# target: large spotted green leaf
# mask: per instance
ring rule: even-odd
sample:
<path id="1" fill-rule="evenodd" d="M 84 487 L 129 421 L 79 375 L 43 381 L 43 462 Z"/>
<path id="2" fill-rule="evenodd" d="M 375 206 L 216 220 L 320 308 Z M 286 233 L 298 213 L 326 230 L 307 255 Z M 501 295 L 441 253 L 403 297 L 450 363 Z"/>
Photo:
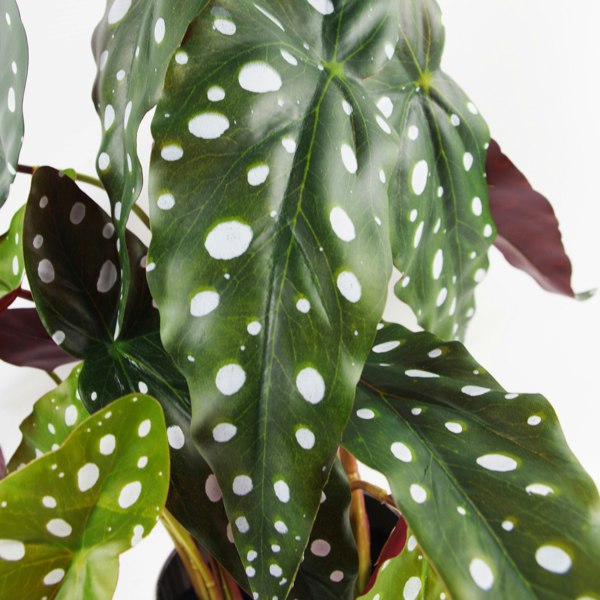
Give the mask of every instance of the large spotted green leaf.
<path id="1" fill-rule="evenodd" d="M 389 60 L 385 50 L 396 40 L 397 8 L 387 1 L 288 2 L 223 0 L 197 17 L 171 64 L 153 123 L 155 143 L 151 166 L 151 214 L 153 238 L 149 256 L 149 282 L 160 311 L 162 340 L 191 386 L 194 439 L 219 479 L 242 560 L 252 551 L 264 558 L 250 583 L 258 597 L 285 596 L 293 582 L 354 395 L 354 390 L 383 307 L 390 270 L 386 182 L 395 159 L 396 137 L 367 94 L 364 80 Z M 272 553 L 273 543 L 282 547 L 280 554 Z"/>
<path id="2" fill-rule="evenodd" d="M 379 569 L 376 581 L 372 588 L 366 593 L 360 596 L 360 600 L 396 600 L 401 597 L 405 600 L 445 600 L 447 595 L 443 586 L 428 560 L 423 556 L 414 536 L 408 531 L 407 544 L 400 554 L 384 561 Z"/>
<path id="3" fill-rule="evenodd" d="M 19 287 L 22 279 L 24 269 L 22 245 L 22 236 L 25 207 L 23 207 L 14 214 L 7 232 L 0 236 L 0 297 L 8 294 Z"/>
<path id="4" fill-rule="evenodd" d="M 401 2 L 399 37 L 393 60 L 370 82 L 370 91 L 382 113 L 401 137 L 400 153 L 396 171 L 390 183 L 391 233 L 395 266 L 403 275 L 395 287 L 396 294 L 414 310 L 421 326 L 445 338 L 461 336 L 469 319 L 474 314 L 474 287 L 482 280 L 488 265 L 487 253 L 494 237 L 494 224 L 489 212 L 487 185 L 485 177 L 485 153 L 489 140 L 487 126 L 474 105 L 452 79 L 440 70 L 444 36 L 439 10 L 434 0 L 423 0 L 416 2 Z"/>
<path id="5" fill-rule="evenodd" d="M 79 598 L 110 599 L 116 586 L 118 574 L 118 555 L 137 543 L 153 528 L 167 496 L 169 473 L 168 445 L 161 406 L 149 396 L 138 395 L 125 397 L 83 421 L 56 450 L 44 455 L 0 482 L 0 598 L 22 598 L 25 590 L 27 598 Z"/>
<path id="6" fill-rule="evenodd" d="M 8 195 L 9 188 L 16 174 L 17 165 L 24 132 L 24 126 L 22 106 L 28 66 L 28 51 L 26 35 L 21 19 L 16 0 L 0 0 L 0 69 L 0 207 L 3 205 Z"/>
<path id="7" fill-rule="evenodd" d="M 447 343 L 428 333 L 412 333 L 399 326 L 387 326 L 380 331 L 358 388 L 355 408 L 345 435 L 345 446 L 360 460 L 387 475 L 395 499 L 424 552 L 454 598 L 543 598 L 554 599 L 592 597 L 600 591 L 597 567 L 600 562 L 600 502 L 596 488 L 568 448 L 553 410 L 543 396 L 508 393 L 457 343 Z"/>
<path id="8" fill-rule="evenodd" d="M 35 403 L 32 414 L 21 423 L 20 428 L 23 437 L 20 444 L 7 466 L 10 473 L 46 453 L 57 449 L 60 445 L 79 423 L 87 417 L 88 413 L 81 401 L 77 392 L 77 385 L 81 366 L 77 366 L 65 380 L 53 390 L 44 395 Z"/>
<path id="9" fill-rule="evenodd" d="M 166 70 L 173 52 L 178 47 L 191 20 L 207 4 L 207 0 L 108 0 L 105 13 L 94 33 L 92 44 L 98 70 L 93 92 L 94 102 L 102 123 L 102 139 L 97 162 L 97 170 L 110 198 L 113 219 L 121 244 L 121 261 L 124 265 L 123 289 L 126 300 L 129 283 L 129 266 L 126 259 L 125 230 L 129 214 L 142 189 L 142 170 L 137 153 L 137 133 L 143 117 L 156 103 L 163 85 Z M 120 322 L 124 318 L 121 312 Z"/>

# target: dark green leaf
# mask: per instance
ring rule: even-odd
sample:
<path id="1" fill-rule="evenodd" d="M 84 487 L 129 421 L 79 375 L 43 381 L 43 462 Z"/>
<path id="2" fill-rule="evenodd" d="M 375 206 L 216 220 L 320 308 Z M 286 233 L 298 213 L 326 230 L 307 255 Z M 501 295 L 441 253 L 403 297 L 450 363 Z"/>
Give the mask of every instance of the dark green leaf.
<path id="1" fill-rule="evenodd" d="M 447 343 L 428 333 L 414 334 L 399 326 L 387 326 L 380 332 L 358 388 L 355 409 L 346 433 L 345 446 L 360 460 L 387 475 L 396 501 L 426 554 L 454 598 L 568 598 L 588 596 L 599 591 L 597 566 L 600 562 L 600 502 L 594 485 L 567 447 L 554 412 L 543 396 L 507 393 L 458 343 Z"/>
<path id="2" fill-rule="evenodd" d="M 26 35 L 21 19 L 16 0 L 0 0 L 0 63 L 0 207 L 3 205 L 8 195 L 9 188 L 15 176 L 24 132 L 24 126 L 22 106 L 28 66 L 28 51 Z"/>
<path id="3" fill-rule="evenodd" d="M 113 220 L 122 246 L 121 261 L 124 265 L 123 285 L 124 289 L 123 300 L 128 296 L 129 266 L 125 258 L 125 229 L 130 211 L 142 188 L 142 170 L 137 154 L 137 132 L 144 116 L 156 103 L 163 85 L 165 73 L 171 56 L 180 43 L 191 20 L 207 4 L 207 0 L 108 0 L 105 15 L 95 30 L 92 43 L 98 70 L 93 95 L 97 110 L 102 122 L 103 132 L 97 165 L 99 175 L 108 192 L 112 207 Z"/>
<path id="4" fill-rule="evenodd" d="M 5 295 L 18 288 L 21 282 L 24 269 L 22 243 L 23 223 L 25 208 L 24 206 L 16 212 L 11 221 L 8 231 L 0 237 L 0 297 Z"/>
<path id="5" fill-rule="evenodd" d="M 20 444 L 8 465 L 9 472 L 15 471 L 38 457 L 59 447 L 73 430 L 87 417 L 88 413 L 77 394 L 77 383 L 82 366 L 77 366 L 65 380 L 57 387 L 40 398 L 35 404 L 32 414 L 21 423 L 20 428 L 23 438 Z"/>
<path id="6" fill-rule="evenodd" d="M 195 439 L 221 484 L 241 557 L 253 551 L 265 558 L 251 584 L 260 596 L 286 595 L 309 537 L 322 489 L 351 406 L 355 386 L 383 306 L 390 269 L 386 185 L 395 156 L 395 136 L 366 93 L 363 77 L 371 76 L 386 59 L 385 47 L 395 41 L 397 9 L 387 1 L 293 2 L 227 0 L 196 18 L 172 63 L 153 124 L 155 147 L 151 167 L 151 215 L 153 228 L 149 280 L 161 314 L 162 338 L 191 388 Z M 275 556 L 270 545 L 281 544 L 282 552 Z"/>
<path id="7" fill-rule="evenodd" d="M 426 558 L 422 554 L 415 538 L 409 530 L 407 544 L 403 551 L 397 556 L 387 559 L 381 565 L 375 585 L 369 591 L 359 598 L 366 600 L 394 600 L 400 597 L 400 589 L 403 600 L 444 600 L 446 596 L 445 589 Z M 403 538 L 406 533 L 402 532 Z"/>
<path id="8" fill-rule="evenodd" d="M 147 396 L 139 395 L 124 398 L 85 420 L 67 438 L 58 450 L 47 454 L 0 482 L 0 598 L 42 597 L 111 599 L 116 586 L 118 574 L 118 555 L 137 543 L 153 528 L 167 496 L 169 468 L 168 447 L 162 410 L 155 400 Z"/>
<path id="9" fill-rule="evenodd" d="M 494 229 L 488 206 L 487 186 L 485 178 L 485 152 L 489 138 L 487 126 L 475 107 L 456 83 L 439 69 L 445 34 L 435 0 L 423 0 L 418 2 L 402 2 L 399 37 L 394 58 L 384 70 L 370 82 L 370 91 L 382 113 L 401 136 L 400 154 L 396 172 L 390 183 L 391 233 L 395 267 L 404 275 L 396 286 L 396 294 L 414 310 L 421 326 L 445 338 L 461 335 L 474 310 L 474 288 L 485 274 L 488 265 L 487 252 L 493 240 Z"/>

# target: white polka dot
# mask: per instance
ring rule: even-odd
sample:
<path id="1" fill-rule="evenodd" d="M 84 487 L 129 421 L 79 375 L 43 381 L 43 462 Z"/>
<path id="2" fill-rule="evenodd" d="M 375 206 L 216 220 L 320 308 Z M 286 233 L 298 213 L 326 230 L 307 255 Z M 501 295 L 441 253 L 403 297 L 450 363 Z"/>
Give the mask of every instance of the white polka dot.
<path id="1" fill-rule="evenodd" d="M 412 498 L 416 503 L 420 504 L 424 503 L 427 499 L 427 491 L 421 486 L 417 484 L 411 484 L 409 491 Z"/>
<path id="2" fill-rule="evenodd" d="M 526 489 L 527 493 L 531 495 L 536 495 L 547 496 L 554 493 L 554 489 L 547 485 L 539 483 L 535 483 L 527 486 Z"/>
<path id="3" fill-rule="evenodd" d="M 533 415 L 528 418 L 527 423 L 531 426 L 536 426 L 540 424 L 542 420 L 540 416 L 537 415 Z"/>
<path id="4" fill-rule="evenodd" d="M 226 96 L 225 91 L 222 87 L 216 85 L 210 87 L 207 91 L 207 98 L 212 102 L 219 102 L 223 100 Z"/>
<path id="5" fill-rule="evenodd" d="M 333 13 L 334 9 L 333 5 L 332 0 L 307 0 L 308 3 L 316 10 L 323 15 L 327 15 Z"/>
<path id="6" fill-rule="evenodd" d="M 476 115 L 478 114 L 478 110 L 475 105 L 471 102 L 468 102 L 467 105 L 468 110 L 473 114 Z"/>
<path id="7" fill-rule="evenodd" d="M 318 371 L 310 366 L 301 370 L 296 377 L 296 387 L 304 399 L 311 404 L 317 404 L 323 400 L 326 388 L 324 380 Z"/>
<path id="8" fill-rule="evenodd" d="M 78 417 L 78 413 L 77 409 L 74 405 L 70 405 L 65 409 L 64 418 L 65 424 L 70 427 L 74 425 L 77 421 Z"/>
<path id="9" fill-rule="evenodd" d="M 550 572 L 558 574 L 565 574 L 572 568 L 572 558 L 562 549 L 553 545 L 545 545 L 538 548 L 535 555 L 536 561 L 541 567 Z"/>
<path id="10" fill-rule="evenodd" d="M 125 108 L 124 115 L 124 128 L 127 128 L 132 109 L 132 101 L 128 102 Z"/>
<path id="11" fill-rule="evenodd" d="M 385 353 L 395 349 L 401 345 L 401 341 L 389 341 L 385 342 L 375 345 L 371 350 L 376 353 Z"/>
<path id="12" fill-rule="evenodd" d="M 232 488 L 234 493 L 239 496 L 244 496 L 250 493 L 253 488 L 253 484 L 252 480 L 249 476 L 245 475 L 241 475 L 235 477 L 233 481 Z"/>
<path id="13" fill-rule="evenodd" d="M 279 520 L 274 522 L 274 527 L 277 532 L 281 534 L 286 534 L 288 533 L 288 529 L 286 525 L 283 521 Z"/>
<path id="14" fill-rule="evenodd" d="M 497 472 L 509 472 L 517 469 L 518 465 L 516 461 L 512 458 L 502 454 L 487 454 L 477 458 L 476 462 L 478 464 L 486 469 Z"/>
<path id="15" fill-rule="evenodd" d="M 284 60 L 293 66 L 297 66 L 298 65 L 298 61 L 291 53 L 284 49 L 281 49 L 280 52 Z"/>
<path id="16" fill-rule="evenodd" d="M 283 572 L 280 566 L 276 564 L 271 564 L 269 568 L 269 571 L 272 576 L 278 578 L 282 576 Z"/>
<path id="17" fill-rule="evenodd" d="M 108 131 L 114 122 L 115 118 L 115 113 L 114 109 L 112 105 L 108 104 L 105 109 L 104 118 L 104 129 Z"/>
<path id="18" fill-rule="evenodd" d="M 297 301 L 296 306 L 297 310 L 301 313 L 306 314 L 310 311 L 311 307 L 311 305 L 309 301 L 305 298 L 302 298 Z"/>
<path id="19" fill-rule="evenodd" d="M 311 544 L 310 549 L 312 554 L 318 557 L 325 557 L 329 555 L 331 551 L 331 546 L 326 540 L 320 539 L 315 539 Z"/>
<path id="20" fill-rule="evenodd" d="M 407 134 L 410 140 L 414 141 L 418 139 L 419 133 L 419 129 L 417 126 L 413 125 L 409 127 Z"/>
<path id="21" fill-rule="evenodd" d="M 360 418 L 364 420 L 370 420 L 374 419 L 375 415 L 375 414 L 371 409 L 367 409 L 363 408 L 356 411 L 356 415 Z"/>
<path id="22" fill-rule="evenodd" d="M 278 72 L 271 66 L 263 61 L 254 61 L 244 65 L 240 71 L 238 76 L 238 80 L 241 87 L 246 90 L 255 93 L 264 93 L 278 91 L 282 86 L 282 81 Z"/>
<path id="23" fill-rule="evenodd" d="M 513 522 L 509 520 L 506 520 L 502 522 L 502 525 L 501 525 L 504 530 L 509 532 L 513 530 L 514 528 L 514 524 Z"/>
<path id="24" fill-rule="evenodd" d="M 332 228 L 337 237 L 343 241 L 349 242 L 355 239 L 356 235 L 355 227 L 352 221 L 344 209 L 340 207 L 335 207 L 331 210 L 329 218 Z"/>
<path id="25" fill-rule="evenodd" d="M 205 485 L 205 492 L 209 500 L 214 503 L 219 502 L 222 498 L 222 492 L 219 485 L 217 480 L 214 474 L 210 474 L 206 480 Z"/>
<path id="26" fill-rule="evenodd" d="M 107 293 L 113 288 L 117 281 L 118 277 L 118 273 L 115 265 L 109 259 L 103 263 L 100 271 L 96 286 L 98 293 Z"/>
<path id="27" fill-rule="evenodd" d="M 392 100 L 387 96 L 382 96 L 377 103 L 377 107 L 386 118 L 388 118 L 393 114 L 394 106 Z"/>
<path id="28" fill-rule="evenodd" d="M 288 503 L 290 498 L 290 493 L 289 486 L 282 480 L 280 480 L 274 483 L 274 491 L 278 499 L 283 503 Z"/>
<path id="29" fill-rule="evenodd" d="M 226 116 L 220 113 L 214 112 L 204 112 L 192 118 L 188 123 L 188 129 L 191 134 L 200 139 L 213 140 L 222 136 L 224 132 L 228 130 L 230 126 L 230 122 Z"/>
<path id="30" fill-rule="evenodd" d="M 256 574 L 256 569 L 250 566 L 247 566 L 245 570 L 247 576 L 250 578 L 254 577 Z"/>
<path id="31" fill-rule="evenodd" d="M 262 329 L 262 325 L 257 321 L 252 321 L 254 322 L 249 323 L 247 327 L 247 331 L 250 335 L 255 336 L 259 334 Z"/>
<path id="32" fill-rule="evenodd" d="M 220 295 L 214 291 L 204 291 L 196 294 L 192 299 L 190 305 L 190 314 L 194 317 L 202 317 L 214 311 L 219 306 L 220 300 Z"/>
<path id="33" fill-rule="evenodd" d="M 469 172 L 472 166 L 474 161 L 472 153 L 466 152 L 463 157 L 463 165 L 466 171 Z"/>
<path id="34" fill-rule="evenodd" d="M 14 113 L 16 109 L 16 100 L 14 88 L 10 87 L 8 91 L 7 104 L 9 111 Z"/>
<path id="35" fill-rule="evenodd" d="M 65 341 L 66 337 L 65 333 L 63 331 L 59 330 L 52 335 L 52 339 L 56 345 L 60 345 Z"/>
<path id="36" fill-rule="evenodd" d="M 292 154 L 296 152 L 297 146 L 296 142 L 291 138 L 289 137 L 284 137 L 281 141 L 282 145 L 287 153 Z"/>
<path id="37" fill-rule="evenodd" d="M 270 167 L 266 164 L 260 164 L 249 169 L 247 173 L 247 180 L 250 185 L 254 187 L 261 185 L 266 181 L 268 177 L 270 172 Z"/>
<path id="38" fill-rule="evenodd" d="M 420 245 L 421 240 L 424 229 L 424 222 L 422 221 L 417 228 L 413 241 L 413 247 L 416 248 Z"/>
<path id="39" fill-rule="evenodd" d="M 157 207 L 162 210 L 165 211 L 171 210 L 175 205 L 175 199 L 173 195 L 169 193 L 165 193 L 160 195 L 157 201 Z"/>
<path id="40" fill-rule="evenodd" d="M 249 226 L 238 221 L 234 220 L 220 223 L 213 228 L 209 233 L 205 241 L 204 246 L 212 258 L 219 260 L 229 260 L 243 255 L 248 249 L 253 238 L 253 231 Z"/>
<path id="41" fill-rule="evenodd" d="M 450 121 L 453 126 L 458 127 L 460 124 L 461 123 L 460 119 L 457 114 L 452 114 L 450 118 Z"/>
<path id="42" fill-rule="evenodd" d="M 442 350 L 440 349 L 434 349 L 428 353 L 428 356 L 431 358 L 437 358 L 442 355 Z"/>
<path id="43" fill-rule="evenodd" d="M 416 576 L 411 576 L 406 582 L 403 589 L 403 596 L 404 600 L 414 600 L 418 597 L 422 587 L 422 583 L 420 578 Z"/>
<path id="44" fill-rule="evenodd" d="M 349 116 L 353 113 L 353 108 L 345 99 L 343 100 L 342 101 L 342 107 L 345 113 Z"/>
<path id="45" fill-rule="evenodd" d="M 471 206 L 473 214 L 477 216 L 481 216 L 483 211 L 482 200 L 478 197 L 474 197 L 472 201 L 472 205 Z"/>
<path id="46" fill-rule="evenodd" d="M 100 453 L 107 456 L 113 453 L 115 449 L 116 445 L 116 437 L 112 434 L 107 434 L 100 439 L 99 446 Z"/>
<path id="47" fill-rule="evenodd" d="M 54 585 L 62 581 L 65 575 L 65 571 L 61 568 L 57 568 L 47 573 L 43 579 L 43 583 L 48 586 Z"/>
<path id="48" fill-rule="evenodd" d="M 418 196 L 422 195 L 426 187 L 429 172 L 429 168 L 428 164 L 426 160 L 422 160 L 417 162 L 412 172 L 411 181 L 411 185 L 414 193 Z"/>
<path id="49" fill-rule="evenodd" d="M 250 529 L 250 527 L 247 518 L 243 516 L 236 518 L 235 523 L 235 524 L 239 532 L 243 534 L 247 533 Z"/>
<path id="50" fill-rule="evenodd" d="M 438 378 L 439 376 L 438 374 L 418 369 L 410 369 L 405 371 L 406 376 L 410 377 L 419 378 Z"/>
<path id="51" fill-rule="evenodd" d="M 141 456 L 137 462 L 137 467 L 140 469 L 142 469 L 146 467 L 148 463 L 148 457 L 146 456 Z"/>
<path id="52" fill-rule="evenodd" d="M 98 160 L 98 166 L 101 171 L 103 171 L 107 170 L 110 164 L 110 158 L 108 154 L 105 152 L 103 152 L 99 155 Z"/>
<path id="53" fill-rule="evenodd" d="M 481 589 L 486 591 L 492 589 L 494 582 L 494 576 L 492 571 L 488 564 L 481 559 L 477 558 L 472 560 L 469 566 L 469 570 L 472 578 L 476 585 Z"/>
<path id="54" fill-rule="evenodd" d="M 121 490 L 119 496 L 118 503 L 121 508 L 126 509 L 130 507 L 135 504 L 138 500 L 141 494 L 142 489 L 142 485 L 140 481 L 135 481 L 125 485 Z"/>
<path id="55" fill-rule="evenodd" d="M 56 537 L 63 538 L 70 536 L 72 532 L 72 526 L 64 520 L 59 518 L 57 519 L 52 519 L 46 524 L 46 528 L 52 535 Z"/>
<path id="56" fill-rule="evenodd" d="M 338 570 L 334 570 L 330 575 L 330 580 L 333 582 L 337 583 L 341 582 L 344 578 L 344 574 L 342 571 Z"/>
<path id="57" fill-rule="evenodd" d="M 312 449 L 315 444 L 315 437 L 314 433 L 310 430 L 306 428 L 301 428 L 296 431 L 295 436 L 298 443 L 303 449 L 308 450 Z"/>
<path id="58" fill-rule="evenodd" d="M 445 302 L 447 298 L 448 294 L 448 290 L 444 286 L 440 291 L 436 299 L 436 305 L 437 307 L 441 307 Z"/>
<path id="59" fill-rule="evenodd" d="M 161 17 L 155 22 L 154 33 L 155 43 L 160 44 L 164 40 L 166 29 L 165 23 L 164 19 Z"/>
<path id="60" fill-rule="evenodd" d="M 126 15 L 128 11 L 131 6 L 131 0 L 115 0 L 111 6 L 107 18 L 108 23 L 111 25 L 116 23 L 122 19 Z"/>
<path id="61" fill-rule="evenodd" d="M 237 29 L 235 23 L 228 19 L 220 18 L 216 18 L 213 23 L 213 28 L 217 31 L 224 35 L 230 36 L 235 34 Z"/>
<path id="62" fill-rule="evenodd" d="M 345 299 L 352 303 L 356 303 L 361 299 L 362 293 L 362 287 L 356 276 L 351 271 L 342 271 L 337 277 L 336 283 L 340 292 Z"/>
<path id="63" fill-rule="evenodd" d="M 98 466 L 93 463 L 87 463 L 77 471 L 78 486 L 81 492 L 85 492 L 91 489 L 98 481 L 100 473 Z"/>
<path id="64" fill-rule="evenodd" d="M 434 257 L 433 266 L 433 279 L 438 280 L 441 274 L 443 268 L 444 260 L 443 249 L 438 249 Z"/>
<path id="65" fill-rule="evenodd" d="M 356 173 L 358 169 L 357 159 L 353 149 L 348 144 L 344 143 L 341 147 L 341 153 L 342 161 L 347 171 L 352 174 Z"/>
<path id="66" fill-rule="evenodd" d="M 14 540 L 0 539 L 0 559 L 12 562 L 21 560 L 25 555 L 25 547 L 23 543 L 19 541 Z"/>
<path id="67" fill-rule="evenodd" d="M 463 428 L 461 424 L 456 422 L 446 422 L 445 425 L 446 429 L 451 432 L 455 434 L 460 434 L 463 430 Z"/>
<path id="68" fill-rule="evenodd" d="M 483 233 L 484 237 L 488 238 L 492 236 L 493 232 L 493 229 L 491 225 L 490 224 L 486 224 L 484 228 Z"/>
<path id="69" fill-rule="evenodd" d="M 51 509 L 56 508 L 57 504 L 57 502 L 55 498 L 51 496 L 44 496 L 42 499 L 42 504 L 47 508 Z"/>
<path id="70" fill-rule="evenodd" d="M 488 388 L 472 385 L 467 385 L 460 390 L 465 394 L 469 396 L 474 397 L 480 396 L 489 392 L 491 390 Z"/>
<path id="71" fill-rule="evenodd" d="M 151 422 L 149 419 L 145 419 L 145 420 L 141 422 L 138 428 L 138 436 L 142 438 L 146 437 L 150 431 L 151 429 Z"/>
<path id="72" fill-rule="evenodd" d="M 375 119 L 380 128 L 388 135 L 392 132 L 391 128 L 387 122 L 379 115 L 375 115 Z"/>
<path id="73" fill-rule="evenodd" d="M 48 259 L 42 259 L 38 265 L 38 276 L 42 282 L 48 284 L 53 282 L 55 278 L 55 273 L 53 265 Z"/>
<path id="74" fill-rule="evenodd" d="M 396 442 L 391 445 L 390 449 L 393 455 L 399 460 L 407 463 L 412 461 L 413 457 L 411 450 L 402 442 Z"/>
<path id="75" fill-rule="evenodd" d="M 243 368 L 239 364 L 231 363 L 219 369 L 215 379 L 216 386 L 223 395 L 230 396 L 235 394 L 242 388 L 246 381 L 246 374 Z"/>
<path id="76" fill-rule="evenodd" d="M 161 157 L 166 161 L 173 162 L 178 160 L 182 158 L 184 154 L 182 147 L 176 144 L 165 145 L 161 150 Z"/>
<path id="77" fill-rule="evenodd" d="M 111 223 L 106 223 L 103 228 L 102 233 L 103 238 L 106 239 L 110 239 L 114 233 L 115 229 L 113 224 Z"/>
<path id="78" fill-rule="evenodd" d="M 184 447 L 185 443 L 185 437 L 181 427 L 176 425 L 172 425 L 167 428 L 167 434 L 169 446 L 174 449 L 178 450 Z"/>
<path id="79" fill-rule="evenodd" d="M 213 439 L 217 442 L 221 443 L 225 443 L 231 440 L 237 433 L 237 427 L 229 423 L 221 423 L 214 427 L 213 432 Z"/>

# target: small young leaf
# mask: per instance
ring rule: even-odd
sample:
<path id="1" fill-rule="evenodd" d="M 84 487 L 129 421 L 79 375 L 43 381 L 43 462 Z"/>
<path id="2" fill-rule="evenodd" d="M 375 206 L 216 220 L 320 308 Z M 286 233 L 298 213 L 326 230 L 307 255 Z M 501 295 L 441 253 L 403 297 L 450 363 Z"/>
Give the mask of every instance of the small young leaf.
<path id="1" fill-rule="evenodd" d="M 4 234 L 0 236 L 0 297 L 8 294 L 19 287 L 22 279 L 24 269 L 22 243 L 23 222 L 25 209 L 25 205 L 16 212 L 11 221 L 8 231 Z"/>
<path id="2" fill-rule="evenodd" d="M 110 599 L 117 584 L 119 554 L 134 545 L 153 528 L 167 496 L 169 473 L 168 446 L 162 410 L 155 400 L 147 396 L 139 395 L 125 397 L 85 420 L 70 434 L 58 450 L 48 453 L 0 482 L 0 595 L 4 598 L 21 598 L 26 584 L 27 597 L 36 598 L 48 597 Z"/>
<path id="3" fill-rule="evenodd" d="M 487 157 L 487 177 L 489 188 L 490 209 L 496 225 L 498 234 L 494 242 L 510 264 L 524 271 L 534 278 L 541 287 L 549 291 L 574 297 L 575 294 L 571 286 L 572 266 L 563 246 L 559 225 L 552 207 L 547 199 L 533 189 L 525 177 L 509 159 L 502 153 L 498 144 L 492 139 Z"/>
<path id="4" fill-rule="evenodd" d="M 8 195 L 9 188 L 15 176 L 24 130 L 22 105 L 28 66 L 28 51 L 26 35 L 21 19 L 16 0 L 0 0 L 0 63 L 0 208 L 3 205 Z"/>
<path id="5" fill-rule="evenodd" d="M 42 455 L 58 448 L 72 431 L 87 417 L 88 413 L 77 394 L 77 383 L 82 366 L 77 366 L 65 380 L 57 387 L 40 398 L 35 404 L 32 414 L 21 423 L 20 428 L 23 438 L 20 444 L 8 465 L 9 472 L 13 472 Z"/>
<path id="6" fill-rule="evenodd" d="M 37 368 L 48 371 L 53 370 L 59 366 L 73 362 L 73 357 L 63 351 L 49 335 L 44 327 L 36 310 L 32 308 L 13 309 L 0 312 L 0 359 L 10 364 Z"/>
<path id="7" fill-rule="evenodd" d="M 487 126 L 474 105 L 454 81 L 441 71 L 440 64 L 444 40 L 444 33 L 439 9 L 433 0 L 401 3 L 399 40 L 392 60 L 370 83 L 370 92 L 381 112 L 400 135 L 401 143 L 397 168 L 389 186 L 392 242 L 395 267 L 404 275 L 395 287 L 396 295 L 414 310 L 421 326 L 445 338 L 462 335 L 474 309 L 474 288 L 485 274 L 488 264 L 487 253 L 494 236 L 493 222 L 488 209 L 487 186 L 485 178 L 485 151 L 489 137 Z"/>
<path id="8" fill-rule="evenodd" d="M 253 550 L 265 557 L 250 584 L 259 596 L 285 596 L 292 585 L 353 398 L 355 387 L 383 306 L 390 269 L 386 185 L 396 153 L 394 134 L 365 91 L 365 79 L 376 72 L 387 59 L 385 47 L 396 40 L 397 9 L 394 2 L 345 0 L 324 7 L 324 3 L 226 0 L 199 15 L 172 61 L 153 123 L 155 143 L 151 166 L 151 213 L 153 236 L 149 257 L 149 282 L 161 314 L 162 339 L 191 386 L 194 439 L 219 479 L 241 557 Z M 271 551 L 273 543 L 282 546 L 279 555 Z"/>
<path id="9" fill-rule="evenodd" d="M 381 329 L 358 388 L 355 408 L 346 432 L 345 446 L 361 461 L 387 475 L 396 501 L 422 548 L 453 597 L 494 599 L 547 597 L 550 588 L 554 597 L 585 597 L 598 592 L 597 566 L 600 562 L 600 502 L 596 488 L 568 448 L 550 404 L 541 396 L 506 393 L 498 384 L 458 343 L 447 343 L 428 333 L 414 333 L 395 325 Z"/>
<path id="10" fill-rule="evenodd" d="M 446 598 L 445 589 L 426 557 L 422 554 L 414 536 L 409 529 L 407 545 L 401 553 L 383 560 L 375 584 L 360 599 L 368 600 L 391 599 L 401 597 L 405 600 L 442 600 Z M 400 533 L 403 539 L 408 534 L 402 529 Z"/>

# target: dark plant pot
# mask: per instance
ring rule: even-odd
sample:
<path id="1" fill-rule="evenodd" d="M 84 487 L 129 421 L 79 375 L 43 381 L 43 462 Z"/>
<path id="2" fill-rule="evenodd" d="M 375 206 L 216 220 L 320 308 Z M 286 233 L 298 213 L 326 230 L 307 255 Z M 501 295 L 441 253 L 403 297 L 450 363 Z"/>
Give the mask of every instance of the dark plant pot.
<path id="1" fill-rule="evenodd" d="M 168 559 L 163 568 L 157 584 L 157 600 L 198 600 L 178 554 L 174 551 Z M 371 560 L 373 565 L 389 537 L 391 532 L 398 522 L 398 517 L 384 506 L 369 496 L 365 496 L 366 507 L 369 518 L 371 541 Z M 252 600 L 242 589 L 242 597 L 246 600 Z"/>

